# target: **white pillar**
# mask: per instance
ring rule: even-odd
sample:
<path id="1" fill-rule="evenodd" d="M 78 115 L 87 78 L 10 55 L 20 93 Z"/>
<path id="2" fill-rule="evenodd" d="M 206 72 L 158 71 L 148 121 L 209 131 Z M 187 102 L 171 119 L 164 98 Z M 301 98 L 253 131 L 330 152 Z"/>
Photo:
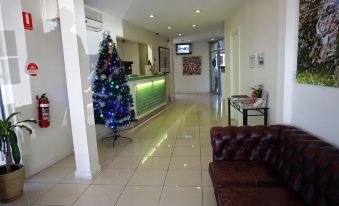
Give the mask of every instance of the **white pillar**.
<path id="1" fill-rule="evenodd" d="M 87 43 L 85 19 L 84 8 L 84 4 L 83 0 L 58 0 L 61 26 L 63 47 L 65 66 L 69 105 L 73 139 L 76 167 L 75 176 L 81 178 L 91 178 L 101 170 L 101 167 L 98 160 L 98 153 L 94 117 L 91 86 L 89 78 L 90 74 L 89 65 L 89 59 L 87 53 Z"/>

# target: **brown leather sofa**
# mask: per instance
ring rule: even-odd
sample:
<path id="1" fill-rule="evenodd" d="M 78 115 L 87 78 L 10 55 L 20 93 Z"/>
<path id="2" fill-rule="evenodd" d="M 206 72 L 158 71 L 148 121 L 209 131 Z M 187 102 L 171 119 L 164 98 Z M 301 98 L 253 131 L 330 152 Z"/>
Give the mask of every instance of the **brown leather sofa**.
<path id="1" fill-rule="evenodd" d="M 215 127 L 211 129 L 211 141 L 213 149 L 213 161 L 209 166 L 209 171 L 213 185 L 217 202 L 219 206 L 295 206 L 299 205 L 330 206 L 339 206 L 339 149 L 338 149 L 314 136 L 294 127 L 279 125 L 274 126 L 236 127 Z"/>

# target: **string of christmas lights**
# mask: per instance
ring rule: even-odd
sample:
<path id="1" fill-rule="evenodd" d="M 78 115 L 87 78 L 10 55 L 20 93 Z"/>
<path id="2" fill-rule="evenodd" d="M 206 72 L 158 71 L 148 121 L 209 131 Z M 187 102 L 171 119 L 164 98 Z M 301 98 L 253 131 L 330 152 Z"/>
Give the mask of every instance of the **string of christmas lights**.
<path id="1" fill-rule="evenodd" d="M 121 64 L 121 60 L 118 53 L 116 46 L 109 34 L 104 34 L 104 38 L 100 45 L 99 56 L 96 68 L 96 72 L 93 83 L 93 90 L 94 92 L 93 97 L 95 117 L 96 123 L 105 124 L 112 129 L 116 130 L 121 127 L 127 127 L 135 117 L 134 111 L 132 110 L 133 106 L 133 99 L 130 93 L 130 89 L 127 83 L 127 79 L 125 69 Z"/>

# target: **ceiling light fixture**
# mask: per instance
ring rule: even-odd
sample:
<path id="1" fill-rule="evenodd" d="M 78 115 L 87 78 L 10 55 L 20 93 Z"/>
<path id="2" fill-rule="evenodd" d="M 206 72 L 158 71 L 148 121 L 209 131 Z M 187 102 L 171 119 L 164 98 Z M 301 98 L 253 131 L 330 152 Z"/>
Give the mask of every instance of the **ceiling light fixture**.
<path id="1" fill-rule="evenodd" d="M 215 41 L 214 37 L 213 39 L 212 37 L 211 41 Z"/>
<path id="2" fill-rule="evenodd" d="M 194 28 L 197 26 L 194 24 L 191 26 Z"/>
<path id="3" fill-rule="evenodd" d="M 154 14 L 150 14 L 149 17 L 151 18 L 155 18 L 155 15 Z"/>
<path id="4" fill-rule="evenodd" d="M 195 11 L 196 15 L 197 14 L 201 13 L 201 10 L 197 9 Z"/>
<path id="5" fill-rule="evenodd" d="M 171 30 L 173 28 L 170 26 L 168 26 L 168 30 Z"/>
<path id="6" fill-rule="evenodd" d="M 179 32 L 179 36 L 182 36 L 181 32 L 180 34 Z"/>

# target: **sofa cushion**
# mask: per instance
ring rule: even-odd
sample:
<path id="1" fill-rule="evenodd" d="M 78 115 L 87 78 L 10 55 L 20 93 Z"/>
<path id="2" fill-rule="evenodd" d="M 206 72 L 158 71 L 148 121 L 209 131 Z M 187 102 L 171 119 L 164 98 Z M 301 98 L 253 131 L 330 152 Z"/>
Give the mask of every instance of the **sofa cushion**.
<path id="1" fill-rule="evenodd" d="M 224 128 L 220 127 L 215 127 L 211 129 L 211 141 L 213 149 L 213 160 L 217 161 L 224 160 L 245 160 L 243 161 L 250 160 L 260 161 L 266 158 L 269 154 L 274 146 L 274 143 L 278 134 L 278 129 L 273 127 L 272 128 L 265 126 L 257 126 L 255 127 L 228 127 Z"/>
<path id="2" fill-rule="evenodd" d="M 282 186 L 255 186 L 249 187 L 243 186 L 245 187 L 229 187 L 223 188 L 217 193 L 218 198 L 219 206 L 255 206 L 253 205 L 260 206 L 300 206 L 305 204 L 299 200 L 291 193 L 287 189 Z"/>
<path id="3" fill-rule="evenodd" d="M 209 170 L 213 185 L 215 189 L 219 189 L 226 186 L 239 185 L 250 185 L 254 186 L 261 185 L 280 185 L 280 181 L 277 179 L 275 177 L 265 165 L 259 162 L 253 161 L 214 161 L 216 162 L 211 162 L 209 166 Z"/>

